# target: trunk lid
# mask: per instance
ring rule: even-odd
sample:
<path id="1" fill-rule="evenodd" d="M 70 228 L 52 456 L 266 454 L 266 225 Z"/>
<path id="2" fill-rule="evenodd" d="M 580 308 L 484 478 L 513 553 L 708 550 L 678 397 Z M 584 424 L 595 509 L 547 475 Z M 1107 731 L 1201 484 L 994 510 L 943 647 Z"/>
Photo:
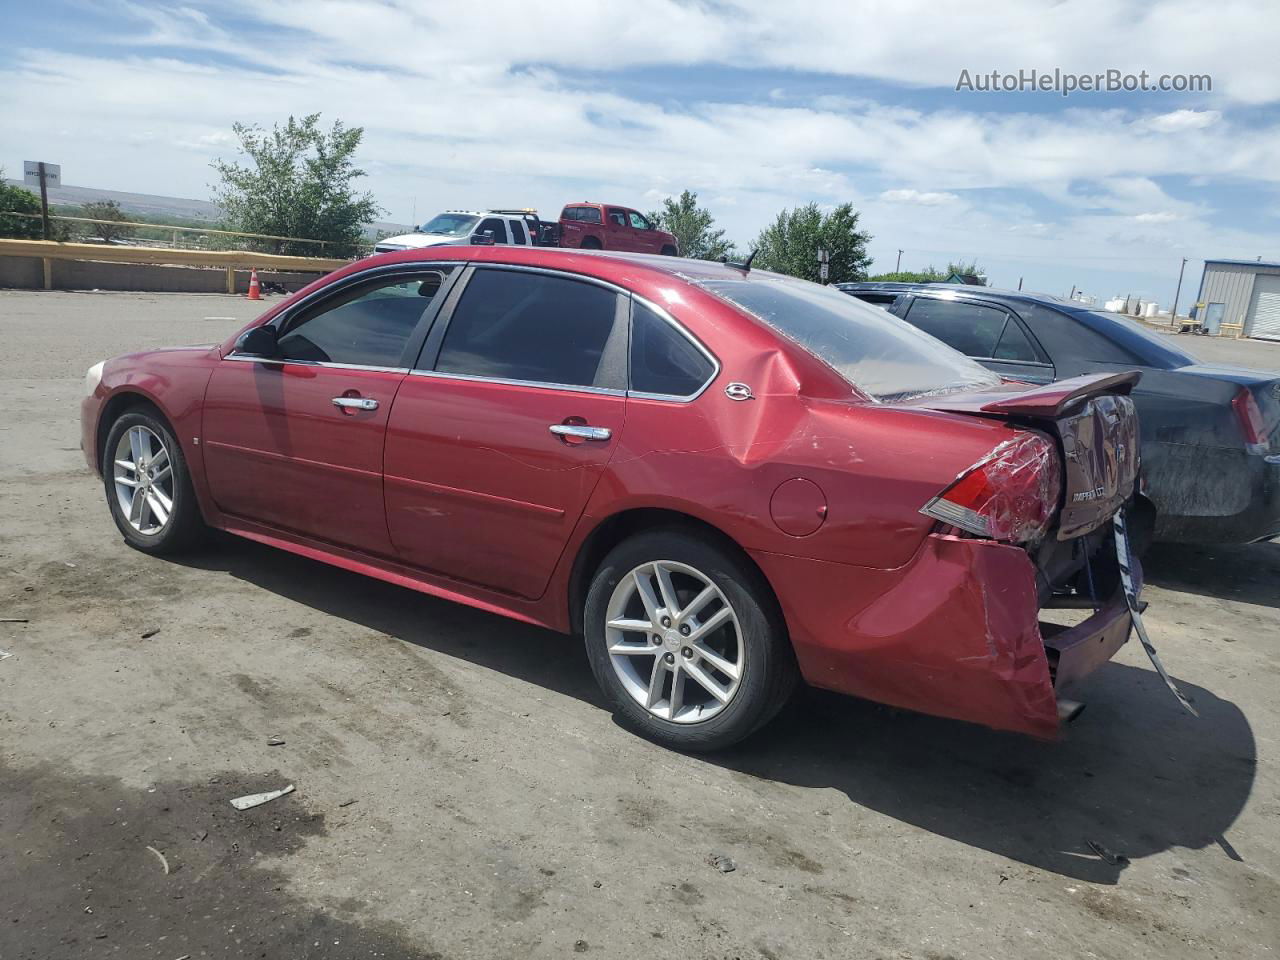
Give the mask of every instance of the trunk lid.
<path id="1" fill-rule="evenodd" d="M 1177 368 L 1176 373 L 1202 377 L 1227 383 L 1250 394 L 1260 417 L 1260 429 L 1263 449 L 1259 451 L 1270 454 L 1280 453 L 1280 377 L 1273 373 L 1235 366 L 1210 364 L 1194 364 Z"/>
<path id="2" fill-rule="evenodd" d="M 1015 383 L 985 390 L 917 398 L 913 403 L 933 409 L 1004 420 L 1049 434 L 1056 438 L 1063 465 L 1063 500 L 1057 526 L 1059 540 L 1075 539 L 1102 527 L 1134 493 L 1139 467 L 1138 424 L 1133 402 L 1128 395 L 1141 376 L 1137 371 L 1119 374 L 1076 377 L 1029 389 Z"/>

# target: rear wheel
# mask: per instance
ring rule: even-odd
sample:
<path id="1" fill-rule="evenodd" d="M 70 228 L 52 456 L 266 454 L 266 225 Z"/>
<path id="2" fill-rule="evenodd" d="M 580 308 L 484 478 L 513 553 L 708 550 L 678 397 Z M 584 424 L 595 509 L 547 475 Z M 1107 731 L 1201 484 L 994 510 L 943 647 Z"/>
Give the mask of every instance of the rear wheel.
<path id="1" fill-rule="evenodd" d="M 111 427 L 104 448 L 102 471 L 107 501 L 114 521 L 127 542 L 137 549 L 154 554 L 173 552 L 190 546 L 198 539 L 204 528 L 181 447 L 167 425 L 150 411 L 134 410 L 120 416 Z"/>
<path id="2" fill-rule="evenodd" d="M 582 239 L 580 246 L 581 249 L 602 249 L 602 245 L 599 239 L 595 237 L 589 236 Z"/>
<path id="3" fill-rule="evenodd" d="M 595 677 L 627 724 L 651 739 L 676 749 L 702 751 L 721 749 L 739 741 L 770 720 L 785 703 L 794 688 L 797 672 L 786 630 L 768 586 L 744 560 L 730 551 L 679 530 L 645 533 L 620 543 L 604 560 L 588 592 L 584 621 L 587 651 Z"/>

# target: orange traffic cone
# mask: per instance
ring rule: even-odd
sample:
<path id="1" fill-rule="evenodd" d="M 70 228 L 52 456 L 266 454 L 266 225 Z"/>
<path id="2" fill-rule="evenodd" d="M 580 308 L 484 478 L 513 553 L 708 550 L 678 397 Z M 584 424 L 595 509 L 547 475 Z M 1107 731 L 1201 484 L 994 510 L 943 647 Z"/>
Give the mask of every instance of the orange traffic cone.
<path id="1" fill-rule="evenodd" d="M 246 298 L 250 300 L 259 300 L 263 299 L 259 280 L 255 269 L 252 268 L 249 286 Z"/>

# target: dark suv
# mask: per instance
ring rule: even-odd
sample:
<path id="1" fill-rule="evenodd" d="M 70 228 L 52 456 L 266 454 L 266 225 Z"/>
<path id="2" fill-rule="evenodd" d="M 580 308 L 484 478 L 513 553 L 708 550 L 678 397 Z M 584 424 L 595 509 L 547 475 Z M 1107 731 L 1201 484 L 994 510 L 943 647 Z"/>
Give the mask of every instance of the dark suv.
<path id="1" fill-rule="evenodd" d="M 1133 392 L 1140 416 L 1143 469 L 1140 523 L 1154 522 L 1152 534 L 1156 540 L 1199 542 L 1247 542 L 1280 536 L 1280 377 L 1273 373 L 1200 363 L 1172 340 L 1122 315 L 1095 311 L 1080 303 L 1044 295 L 966 285 L 861 282 L 836 285 L 844 292 L 889 311 L 1011 380 L 1043 383 L 1093 373 L 1140 369 L 1143 377 Z"/>

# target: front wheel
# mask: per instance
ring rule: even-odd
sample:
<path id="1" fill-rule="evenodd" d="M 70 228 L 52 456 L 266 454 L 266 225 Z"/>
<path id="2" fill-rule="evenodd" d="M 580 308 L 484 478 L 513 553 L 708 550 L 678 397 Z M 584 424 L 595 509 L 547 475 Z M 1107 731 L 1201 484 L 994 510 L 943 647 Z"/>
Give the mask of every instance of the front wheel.
<path id="1" fill-rule="evenodd" d="M 678 255 L 677 249 L 674 246 L 666 245 L 661 248 L 660 254 L 664 256 L 670 256 L 674 257 Z"/>
<path id="2" fill-rule="evenodd" d="M 785 703 L 794 688 L 798 673 L 784 624 L 766 582 L 745 560 L 726 549 L 679 530 L 645 533 L 623 542 L 608 554 L 594 578 L 587 598 L 584 621 L 587 653 L 597 681 L 628 725 L 655 741 L 679 750 L 710 751 L 733 745 L 770 720 Z"/>
<path id="3" fill-rule="evenodd" d="M 134 410 L 119 417 L 109 431 L 103 453 L 102 471 L 108 505 L 114 521 L 127 542 L 140 551 L 155 554 L 170 553 L 192 545 L 204 529 L 185 460 L 178 442 L 166 424 L 149 410 Z"/>

